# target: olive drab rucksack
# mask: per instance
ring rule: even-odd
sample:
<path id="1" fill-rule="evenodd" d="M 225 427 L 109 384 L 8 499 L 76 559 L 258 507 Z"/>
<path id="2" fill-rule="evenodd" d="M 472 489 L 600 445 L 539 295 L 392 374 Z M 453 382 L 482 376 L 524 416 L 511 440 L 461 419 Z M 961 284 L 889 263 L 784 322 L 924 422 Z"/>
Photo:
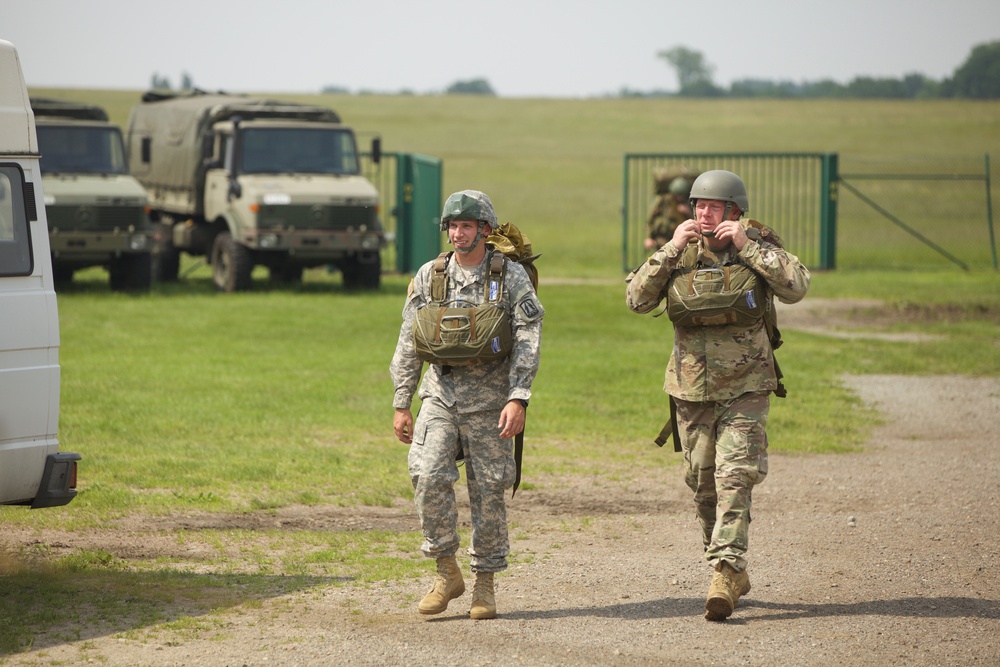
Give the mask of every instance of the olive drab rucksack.
<path id="1" fill-rule="evenodd" d="M 513 223 L 505 223 L 497 226 L 485 240 L 508 258 L 522 265 L 526 271 L 536 292 L 538 288 L 538 272 L 533 261 L 538 258 L 541 254 L 532 254 L 532 245 L 528 237 L 521 232 Z"/>

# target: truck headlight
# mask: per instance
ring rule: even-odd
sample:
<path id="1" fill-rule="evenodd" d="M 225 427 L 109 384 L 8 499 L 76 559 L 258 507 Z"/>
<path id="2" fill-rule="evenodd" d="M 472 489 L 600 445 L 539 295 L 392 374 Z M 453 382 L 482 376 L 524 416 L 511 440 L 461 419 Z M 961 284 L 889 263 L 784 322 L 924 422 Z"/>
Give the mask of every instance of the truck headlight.
<path id="1" fill-rule="evenodd" d="M 361 242 L 362 248 L 369 250 L 377 249 L 379 246 L 379 238 L 375 236 L 365 236 Z"/>
<path id="2" fill-rule="evenodd" d="M 148 245 L 148 240 L 146 235 L 142 234 L 138 234 L 136 235 L 132 235 L 129 239 L 129 248 L 134 251 L 141 251 L 147 249 Z"/>
<path id="3" fill-rule="evenodd" d="M 271 233 L 263 234 L 258 237 L 258 243 L 261 248 L 274 248 L 278 246 L 278 235 Z"/>

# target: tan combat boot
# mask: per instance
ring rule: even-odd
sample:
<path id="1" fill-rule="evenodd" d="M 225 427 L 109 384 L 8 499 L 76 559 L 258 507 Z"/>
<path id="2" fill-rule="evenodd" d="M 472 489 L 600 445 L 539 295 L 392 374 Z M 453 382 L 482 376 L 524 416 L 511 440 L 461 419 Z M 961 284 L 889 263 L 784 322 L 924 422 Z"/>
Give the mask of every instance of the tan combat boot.
<path id="1" fill-rule="evenodd" d="M 470 617 L 475 620 L 492 619 L 496 618 L 497 614 L 494 589 L 494 573 L 477 572 L 473 592 L 473 599 L 470 611 Z"/>
<path id="2" fill-rule="evenodd" d="M 727 561 L 722 561 L 717 567 L 712 580 L 705 606 L 706 611 L 705 618 L 711 621 L 722 621 L 729 617 L 736 607 L 740 597 L 748 593 L 751 588 L 748 575 L 745 570 L 741 572 L 736 570 Z"/>
<path id="3" fill-rule="evenodd" d="M 463 577 L 455 556 L 437 558 L 437 574 L 432 588 L 421 600 L 418 607 L 419 613 L 428 615 L 441 613 L 447 609 L 448 604 L 451 600 L 460 596 L 466 591 Z"/>

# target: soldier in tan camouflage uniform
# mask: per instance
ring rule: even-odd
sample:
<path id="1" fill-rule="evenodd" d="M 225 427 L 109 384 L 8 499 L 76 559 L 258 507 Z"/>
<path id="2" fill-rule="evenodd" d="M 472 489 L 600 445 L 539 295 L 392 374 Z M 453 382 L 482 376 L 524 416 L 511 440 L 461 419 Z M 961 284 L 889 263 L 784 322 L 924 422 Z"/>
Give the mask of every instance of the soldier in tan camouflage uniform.
<path id="1" fill-rule="evenodd" d="M 706 619 L 723 620 L 731 615 L 740 597 L 750 591 L 746 557 L 752 488 L 767 475 L 767 439 L 765 430 L 769 408 L 769 393 L 778 386 L 772 349 L 763 318 L 751 324 L 723 324 L 674 327 L 674 346 L 667 368 L 664 388 L 676 405 L 676 420 L 685 459 L 685 481 L 694 493 L 696 513 L 702 528 L 706 560 L 715 568 L 706 603 Z M 766 282 L 765 290 L 787 304 L 797 302 L 806 295 L 811 275 L 795 256 L 760 236 L 750 221 L 741 220 L 749 205 L 743 180 L 729 171 L 707 171 L 695 180 L 690 194 L 696 217 L 679 224 L 671 240 L 628 277 L 627 306 L 639 314 L 654 310 L 680 274 L 705 267 L 746 266 Z M 688 245 L 696 244 L 696 254 Z"/>
<path id="2" fill-rule="evenodd" d="M 423 364 L 414 342 L 414 322 L 420 309 L 432 306 L 433 261 L 422 266 L 411 283 L 403 310 L 403 322 L 390 369 L 394 385 L 394 432 L 400 441 L 409 445 L 409 471 L 415 491 L 414 499 L 424 538 L 422 552 L 437 562 L 437 574 L 433 586 L 417 607 L 422 614 L 443 613 L 451 600 L 463 594 L 466 586 L 455 555 L 459 549 L 458 516 L 454 486 L 459 479 L 456 457 L 464 455 L 473 526 L 469 552 L 475 581 L 470 617 L 477 620 L 497 617 L 493 574 L 506 569 L 509 543 L 504 492 L 513 485 L 516 472 L 511 439 L 523 429 L 531 388 L 539 363 L 541 329 L 544 312 L 526 271 L 517 263 L 504 258 L 504 279 L 496 288 L 501 308 L 508 314 L 512 337 L 511 351 L 504 359 L 479 361 L 466 365 L 430 364 L 421 383 L 420 377 Z M 452 194 L 445 203 L 440 226 L 456 249 L 446 265 L 447 287 L 446 302 L 452 307 L 473 307 L 483 303 L 494 284 L 489 264 L 492 248 L 484 240 L 499 225 L 491 202 L 484 193 L 468 190 Z M 418 384 L 422 403 L 415 423 L 409 406 Z"/>

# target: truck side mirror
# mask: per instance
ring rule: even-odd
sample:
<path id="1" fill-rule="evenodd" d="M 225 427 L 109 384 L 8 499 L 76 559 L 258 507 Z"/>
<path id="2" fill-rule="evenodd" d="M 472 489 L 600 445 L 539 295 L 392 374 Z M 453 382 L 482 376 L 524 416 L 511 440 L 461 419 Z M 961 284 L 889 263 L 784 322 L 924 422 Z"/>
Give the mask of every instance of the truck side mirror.
<path id="1" fill-rule="evenodd" d="M 146 164 L 150 163 L 151 159 L 151 137 L 143 137 L 141 141 L 141 161 Z"/>
<path id="2" fill-rule="evenodd" d="M 381 158 L 381 140 L 378 136 L 372 139 L 371 148 L 372 162 L 379 165 Z"/>

